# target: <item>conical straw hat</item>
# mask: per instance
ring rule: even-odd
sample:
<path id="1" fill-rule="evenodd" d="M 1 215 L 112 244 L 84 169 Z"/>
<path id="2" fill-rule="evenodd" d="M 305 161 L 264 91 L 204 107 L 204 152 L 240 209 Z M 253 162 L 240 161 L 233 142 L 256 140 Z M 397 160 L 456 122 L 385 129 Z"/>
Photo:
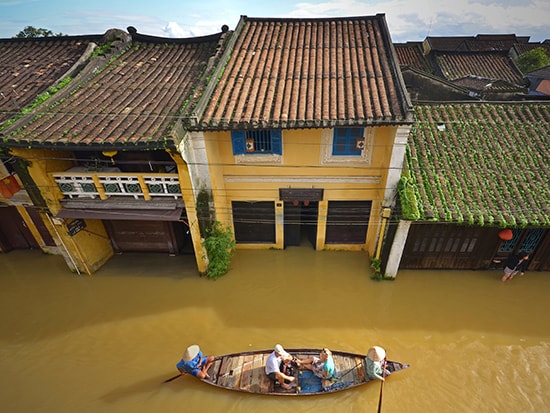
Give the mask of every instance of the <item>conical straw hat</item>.
<path id="1" fill-rule="evenodd" d="M 381 361 L 386 357 L 386 353 L 384 349 L 378 346 L 374 346 L 368 350 L 367 357 L 372 360 L 377 362 Z"/>
<path id="2" fill-rule="evenodd" d="M 197 345 L 190 345 L 186 350 L 183 355 L 183 360 L 185 361 L 189 361 L 196 357 L 200 351 L 200 347 Z"/>

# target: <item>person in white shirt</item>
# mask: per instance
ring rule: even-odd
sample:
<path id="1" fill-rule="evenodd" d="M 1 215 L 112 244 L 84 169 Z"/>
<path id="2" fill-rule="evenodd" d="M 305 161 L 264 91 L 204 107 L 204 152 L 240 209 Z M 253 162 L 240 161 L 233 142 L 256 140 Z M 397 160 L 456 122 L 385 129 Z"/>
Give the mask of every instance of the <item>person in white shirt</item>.
<path id="1" fill-rule="evenodd" d="M 287 352 L 284 349 L 280 344 L 277 344 L 272 352 L 266 361 L 265 370 L 266 375 L 272 380 L 280 383 L 281 387 L 288 390 L 292 388 L 292 384 L 295 380 L 294 376 L 285 375 L 281 370 L 281 363 L 290 363 L 292 360 L 292 356 Z"/>

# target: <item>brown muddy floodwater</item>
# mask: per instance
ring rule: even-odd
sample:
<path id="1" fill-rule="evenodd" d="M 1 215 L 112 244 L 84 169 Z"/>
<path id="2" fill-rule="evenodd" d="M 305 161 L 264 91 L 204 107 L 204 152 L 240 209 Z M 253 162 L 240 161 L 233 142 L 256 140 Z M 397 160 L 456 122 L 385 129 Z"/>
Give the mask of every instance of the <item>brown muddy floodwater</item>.
<path id="1" fill-rule="evenodd" d="M 174 366 L 187 346 L 197 342 L 208 355 L 268 348 L 279 342 L 286 347 L 325 347 L 364 354 L 373 343 L 386 347 L 389 358 L 411 364 L 411 368 L 389 377 L 383 388 L 382 412 L 550 412 L 550 321 L 550 273 L 533 272 L 502 285 L 499 271 L 401 271 L 396 281 L 375 282 L 369 278 L 368 260 L 362 252 L 317 252 L 301 246 L 281 251 L 238 251 L 233 259 L 231 272 L 214 282 L 196 275 L 193 258 L 146 254 L 126 254 L 115 257 L 94 276 L 78 276 L 69 272 L 61 258 L 34 251 L 17 251 L 0 255 L 0 408 L 2 412 L 108 413 L 113 412 L 288 412 L 377 412 L 380 382 L 334 394 L 303 398 L 248 395 L 215 388 L 188 376 L 163 384 L 164 380 L 178 374 Z"/>

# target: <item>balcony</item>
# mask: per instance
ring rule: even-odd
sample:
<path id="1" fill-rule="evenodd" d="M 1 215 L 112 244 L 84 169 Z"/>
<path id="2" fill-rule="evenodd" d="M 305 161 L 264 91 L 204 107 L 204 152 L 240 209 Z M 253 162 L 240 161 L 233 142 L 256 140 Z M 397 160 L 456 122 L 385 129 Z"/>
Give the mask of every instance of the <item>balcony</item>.
<path id="1" fill-rule="evenodd" d="M 178 174 L 160 173 L 123 173 L 117 168 L 105 168 L 95 171 L 90 171 L 84 167 L 75 167 L 65 172 L 52 174 L 53 178 L 64 195 L 67 199 L 82 198 L 105 200 L 115 197 L 130 198 L 148 201 L 156 199 L 167 199 L 172 198 L 177 200 L 182 198 Z"/>

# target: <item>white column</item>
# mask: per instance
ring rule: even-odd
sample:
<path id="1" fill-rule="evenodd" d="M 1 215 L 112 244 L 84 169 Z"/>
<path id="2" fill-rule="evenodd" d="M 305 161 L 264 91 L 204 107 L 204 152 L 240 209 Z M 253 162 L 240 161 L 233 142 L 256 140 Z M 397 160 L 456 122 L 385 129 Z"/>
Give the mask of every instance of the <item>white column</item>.
<path id="1" fill-rule="evenodd" d="M 383 206 L 388 207 L 393 206 L 395 202 L 398 183 L 400 179 L 404 163 L 406 147 L 410 130 L 410 125 L 403 125 L 398 127 L 397 131 L 395 136 L 387 179 L 385 187 L 386 189 L 384 196 L 384 202 Z"/>
<path id="2" fill-rule="evenodd" d="M 399 221 L 397 230 L 393 241 L 385 271 L 384 276 L 394 278 L 397 276 L 397 272 L 399 268 L 400 261 L 402 257 L 404 250 L 405 245 L 408 237 L 408 234 L 412 221 L 401 220 Z"/>

